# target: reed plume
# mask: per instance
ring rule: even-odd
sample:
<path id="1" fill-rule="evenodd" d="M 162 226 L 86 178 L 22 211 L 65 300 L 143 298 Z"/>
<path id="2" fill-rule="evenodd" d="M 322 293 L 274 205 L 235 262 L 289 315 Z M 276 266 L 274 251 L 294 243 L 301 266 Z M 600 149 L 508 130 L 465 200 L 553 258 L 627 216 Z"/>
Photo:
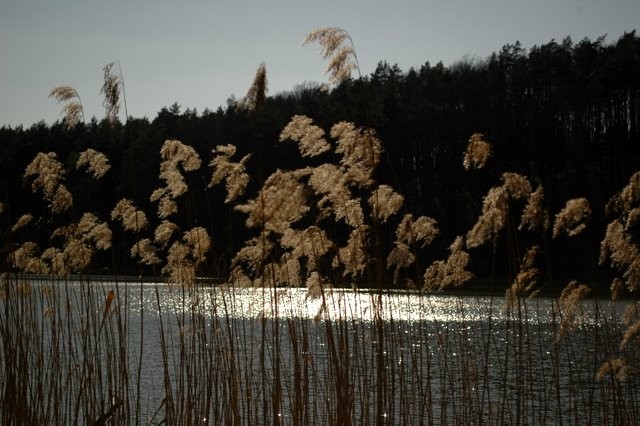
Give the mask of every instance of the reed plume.
<path id="1" fill-rule="evenodd" d="M 382 145 L 374 130 L 370 129 L 359 129 L 352 123 L 343 121 L 332 126 L 330 134 L 333 138 L 337 139 L 337 146 L 334 153 L 341 154 L 340 164 L 344 167 L 347 182 L 355 184 L 360 187 L 365 187 L 369 186 L 374 182 L 371 178 L 374 171 L 379 164 L 382 151 Z"/>
<path id="2" fill-rule="evenodd" d="M 120 80 L 119 76 L 115 74 L 114 69 L 116 63 L 115 61 L 107 64 L 103 67 L 103 84 L 100 91 L 100 94 L 104 95 L 103 105 L 105 108 L 105 119 L 111 124 L 115 123 L 120 109 Z"/>
<path id="3" fill-rule="evenodd" d="M 258 68 L 251 86 L 240 104 L 240 106 L 250 111 L 254 111 L 260 107 L 266 102 L 266 98 L 268 87 L 266 64 L 263 61 Z"/>
<path id="4" fill-rule="evenodd" d="M 39 246 L 34 242 L 25 242 L 12 252 L 10 253 L 9 257 L 12 267 L 15 268 L 24 273 L 45 274 L 49 273 L 49 269 L 43 260 L 38 256 Z"/>
<path id="5" fill-rule="evenodd" d="M 320 259 L 335 247 L 334 243 L 329 238 L 324 230 L 316 226 L 311 226 L 303 230 L 295 230 L 291 228 L 287 229 L 282 235 L 281 242 L 282 247 L 290 249 L 290 254 L 293 259 L 305 258 L 307 262 L 307 268 L 312 271 L 316 270 L 319 266 Z"/>
<path id="6" fill-rule="evenodd" d="M 211 239 L 206 229 L 200 227 L 196 227 L 184 232 L 182 240 L 173 242 L 167 253 L 166 265 L 162 268 L 161 272 L 168 276 L 168 280 L 169 284 L 176 284 L 185 287 L 190 287 L 194 285 L 199 266 L 205 261 L 205 257 L 211 246 Z"/>
<path id="7" fill-rule="evenodd" d="M 577 326 L 581 317 L 581 300 L 592 290 L 587 285 L 578 283 L 577 281 L 572 281 L 564 288 L 558 301 L 559 308 L 562 315 L 562 319 L 559 331 L 556 337 L 556 342 L 560 342 L 567 333 Z"/>
<path id="8" fill-rule="evenodd" d="M 506 304 L 504 310 L 505 314 L 509 312 L 518 305 L 518 302 L 521 297 L 532 297 L 536 295 L 538 291 L 536 288 L 541 272 L 535 265 L 535 260 L 540 252 L 540 247 L 536 245 L 529 248 L 525 254 L 521 262 L 518 273 L 514 281 L 506 291 Z"/>
<path id="9" fill-rule="evenodd" d="M 492 148 L 491 144 L 485 141 L 483 134 L 475 133 L 470 138 L 464 156 L 463 165 L 466 170 L 475 169 L 481 169 L 485 167 L 487 161 L 492 155 Z"/>
<path id="10" fill-rule="evenodd" d="M 471 248 L 481 246 L 491 239 L 493 242 L 498 235 L 506 225 L 509 217 L 510 206 L 510 202 L 520 200 L 528 197 L 531 192 L 531 186 L 529 181 L 526 177 L 516 173 L 506 172 L 501 176 L 502 184 L 503 185 L 491 188 L 483 200 L 483 208 L 482 213 L 477 222 L 467 234 L 467 247 Z"/>
<path id="11" fill-rule="evenodd" d="M 549 228 L 550 224 L 549 214 L 546 208 L 544 208 L 544 192 L 543 188 L 540 184 L 535 191 L 529 194 L 526 205 L 521 216 L 521 223 L 518 229 L 526 229 L 533 231 L 537 229 L 546 230 Z"/>
<path id="12" fill-rule="evenodd" d="M 604 380 L 610 378 L 614 378 L 617 380 L 624 380 L 636 373 L 637 369 L 628 364 L 627 360 L 620 358 L 614 358 L 604 362 L 599 369 L 595 377 L 599 380 Z"/>
<path id="13" fill-rule="evenodd" d="M 313 124 L 312 118 L 302 115 L 294 115 L 290 121 L 280 134 L 280 141 L 284 141 L 288 139 L 298 142 L 298 147 L 303 157 L 311 157 L 319 155 L 329 150 L 331 147 L 324 137 L 324 130 Z"/>
<path id="14" fill-rule="evenodd" d="M 266 180 L 258 196 L 244 204 L 238 205 L 235 209 L 247 214 L 246 224 L 248 228 L 259 227 L 281 234 L 292 224 L 301 219 L 309 210 L 304 186 L 300 181 L 301 173 L 294 171 L 284 171 L 278 170 Z"/>
<path id="15" fill-rule="evenodd" d="M 578 235 L 586 229 L 586 222 L 591 218 L 591 210 L 589 202 L 584 198 L 579 198 L 575 199 L 567 200 L 565 207 L 556 215 L 553 230 L 553 238 L 557 238 L 561 233 L 565 233 L 571 237 Z"/>
<path id="16" fill-rule="evenodd" d="M 29 224 L 33 219 L 33 216 L 30 214 L 23 214 L 22 217 L 21 215 L 11 229 L 11 232 L 15 232 Z"/>
<path id="17" fill-rule="evenodd" d="M 343 266 L 343 275 L 346 277 L 351 276 L 352 278 L 361 277 L 364 273 L 368 264 L 367 246 L 367 241 L 369 234 L 369 227 L 366 225 L 360 225 L 351 230 L 347 243 L 344 247 L 340 247 L 338 253 L 333 262 L 333 267 Z"/>
<path id="18" fill-rule="evenodd" d="M 199 156 L 193 148 L 177 140 L 166 140 L 162 147 L 160 152 L 162 160 L 160 167 L 160 178 L 165 181 L 166 186 L 156 189 L 152 194 L 150 198 L 151 202 L 159 201 L 158 212 L 158 216 L 163 219 L 177 212 L 177 206 L 175 199 L 187 192 L 188 188 L 183 175 L 180 170 L 189 171 L 198 170 L 202 164 Z"/>
<path id="19" fill-rule="evenodd" d="M 135 259 L 139 258 L 141 263 L 149 266 L 154 265 L 160 264 L 161 262 L 160 258 L 157 255 L 157 248 L 153 244 L 151 240 L 147 238 L 144 238 L 133 245 L 131 249 L 131 257 Z"/>
<path id="20" fill-rule="evenodd" d="M 72 86 L 62 85 L 53 88 L 49 94 L 49 97 L 55 98 L 58 103 L 65 103 L 62 109 L 62 114 L 66 123 L 68 128 L 74 128 L 80 121 L 84 122 L 84 113 L 82 103 L 78 93 Z"/>
<path id="21" fill-rule="evenodd" d="M 414 220 L 413 215 L 411 214 L 406 214 L 401 221 L 396 230 L 396 241 L 398 241 L 409 245 L 421 243 L 421 248 L 429 244 L 438 236 L 439 232 L 437 222 L 432 218 L 425 216 L 421 216 Z"/>
<path id="22" fill-rule="evenodd" d="M 38 189 L 42 190 L 45 200 L 49 202 L 49 207 L 53 213 L 61 213 L 71 209 L 73 202 L 73 197 L 66 187 L 61 182 L 64 177 L 64 172 L 62 164 L 57 159 L 57 155 L 52 152 L 47 153 L 38 153 L 29 165 L 25 169 L 24 177 L 28 178 L 35 175 L 31 185 L 34 194 Z"/>
<path id="23" fill-rule="evenodd" d="M 421 248 L 429 244 L 435 239 L 439 232 L 436 221 L 433 219 L 425 216 L 421 216 L 415 221 L 412 214 L 406 214 L 398 225 L 395 235 L 394 247 L 389 253 L 387 257 L 387 268 L 394 270 L 394 283 L 398 282 L 400 270 L 406 269 L 414 263 L 416 258 L 410 247 L 420 244 Z"/>
<path id="24" fill-rule="evenodd" d="M 377 220 L 383 223 L 387 221 L 389 217 L 396 213 L 402 206 L 404 201 L 404 197 L 396 192 L 389 185 L 380 185 L 371 195 L 368 200 L 369 205 L 372 210 L 372 216 Z"/>
<path id="25" fill-rule="evenodd" d="M 321 47 L 321 54 L 324 60 L 329 60 L 326 72 L 329 76 L 329 80 L 330 84 L 338 84 L 344 80 L 350 78 L 353 71 L 357 71 L 360 77 L 360 70 L 357 57 L 352 38 L 346 30 L 336 27 L 325 27 L 315 29 L 307 34 L 304 40 L 303 45 L 314 42 L 318 42 Z"/>
<path id="26" fill-rule="evenodd" d="M 163 220 L 156 228 L 154 232 L 154 242 L 160 245 L 161 248 L 163 248 L 167 245 L 174 233 L 178 231 L 178 226 L 174 223 L 167 220 Z"/>
<path id="27" fill-rule="evenodd" d="M 640 171 L 631 176 L 627 185 L 610 199 L 607 205 L 607 213 L 617 215 L 607 226 L 605 236 L 601 242 L 599 263 L 602 264 L 610 259 L 611 265 L 621 271 L 627 288 L 632 292 L 640 288 L 640 250 L 635 239 L 633 228 L 636 223 L 638 211 L 640 204 Z"/>
<path id="28" fill-rule="evenodd" d="M 449 248 L 450 254 L 446 261 L 440 260 L 435 262 L 426 269 L 423 279 L 423 289 L 427 291 L 437 289 L 441 290 L 451 286 L 460 286 L 471 280 L 474 276 L 467 268 L 470 258 L 469 254 L 465 250 L 465 245 L 463 236 L 458 236 L 454 241 Z"/>
<path id="29" fill-rule="evenodd" d="M 78 160 L 76 164 L 76 168 L 86 167 L 88 171 L 92 174 L 93 178 L 97 180 L 104 176 L 111 167 L 109 160 L 106 155 L 89 147 L 88 149 L 80 153 Z"/>
<path id="30" fill-rule="evenodd" d="M 111 215 L 112 220 L 120 220 L 124 229 L 138 233 L 147 226 L 148 222 L 146 215 L 142 210 L 137 209 L 133 202 L 127 199 L 121 199 L 112 210 Z"/>
<path id="31" fill-rule="evenodd" d="M 213 151 L 214 157 L 208 166 L 213 167 L 213 174 L 208 188 L 218 184 L 224 179 L 227 196 L 224 203 L 229 203 L 235 201 L 239 196 L 243 194 L 250 180 L 249 176 L 246 172 L 246 164 L 252 154 L 247 154 L 238 162 L 232 162 L 231 158 L 236 152 L 236 147 L 230 144 L 226 145 L 219 145 Z"/>

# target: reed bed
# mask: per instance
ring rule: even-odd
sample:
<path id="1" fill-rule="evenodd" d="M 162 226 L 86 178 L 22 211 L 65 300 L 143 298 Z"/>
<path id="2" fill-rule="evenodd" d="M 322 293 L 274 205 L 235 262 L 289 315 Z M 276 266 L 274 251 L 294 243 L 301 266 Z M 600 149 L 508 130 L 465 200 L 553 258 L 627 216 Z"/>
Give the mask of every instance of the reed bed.
<path id="1" fill-rule="evenodd" d="M 602 364 L 612 358 L 638 356 L 633 350 L 621 351 L 618 344 L 624 332 L 622 319 L 623 305 L 591 300 L 582 303 L 591 318 L 559 343 L 555 342 L 561 321 L 548 319 L 558 312 L 551 299 L 524 301 L 516 313 L 502 314 L 502 298 L 485 296 L 480 312 L 468 304 L 478 297 L 420 295 L 409 291 L 381 296 L 375 292 L 331 291 L 322 300 L 311 302 L 297 289 L 248 289 L 195 287 L 186 292 L 158 284 L 122 283 L 103 324 L 105 295 L 114 282 L 87 281 L 73 282 L 19 281 L 5 278 L 0 324 L 2 339 L 2 424 L 362 424 L 585 424 L 633 424 L 638 421 L 639 379 L 598 376 Z M 410 319 L 395 316 L 411 311 Z"/>
<path id="2" fill-rule="evenodd" d="M 253 233 L 231 261 L 223 285 L 202 285 L 198 279 L 211 266 L 213 237 L 191 215 L 195 201 L 187 196 L 191 174 L 201 170 L 202 160 L 193 148 L 171 139 L 161 147 L 160 186 L 148 197 L 157 207 L 155 214 L 138 209 L 135 200 L 117 200 L 109 218 L 73 211 L 73 194 L 66 186 L 65 169 L 55 153 L 38 153 L 23 177 L 42 198 L 58 226 L 51 230 L 51 246 L 42 250 L 35 242 L 19 239 L 35 220 L 28 212 L 18 218 L 10 230 L 9 270 L 1 275 L 0 306 L 0 419 L 2 424 L 279 424 L 288 425 L 333 424 L 488 424 L 640 424 L 639 305 L 632 299 L 617 301 L 615 295 L 624 290 L 635 298 L 640 278 L 635 228 L 640 202 L 640 173 L 636 173 L 606 207 L 612 219 L 601 246 L 600 264 L 610 264 L 619 274 L 612 286 L 612 301 L 586 297 L 591 287 L 571 281 L 557 297 L 540 297 L 541 283 L 543 250 L 536 245 L 520 250 L 522 232 L 537 233 L 542 238 L 572 238 L 585 230 L 593 208 L 585 198 L 568 199 L 565 207 L 553 217 L 544 205 L 543 187 L 534 188 L 526 176 L 506 171 L 483 199 L 481 216 L 467 234 L 455 237 L 442 258 L 434 257 L 428 246 L 441 234 L 434 219 L 405 212 L 403 196 L 375 177 L 384 147 L 374 131 L 341 121 L 326 133 L 307 116 L 294 116 L 279 136 L 282 143 L 294 143 L 309 165 L 299 170 L 278 170 L 261 182 L 259 191 L 248 195 L 250 155 L 237 159 L 234 145 L 218 145 L 212 150 L 210 187 L 223 184 L 227 195 L 224 202 L 246 217 L 246 229 Z M 475 277 L 469 267 L 474 248 L 495 247 L 499 238 L 507 240 L 510 281 L 505 296 L 449 296 L 442 292 L 471 282 Z M 333 84 L 359 69 L 352 40 L 343 29 L 332 28 L 313 31 L 305 41 L 321 43 Z M 87 274 L 100 252 L 110 252 L 114 231 L 130 242 L 129 254 L 142 267 L 157 271 L 160 277 L 102 278 Z M 461 159 L 469 173 L 484 167 L 493 150 L 482 134 L 473 134 Z M 122 73 L 113 73 L 113 63 L 104 68 L 108 123 L 117 121 Z M 76 166 L 98 180 L 110 171 L 107 157 L 93 149 L 80 153 Z M 266 67 L 262 65 L 243 105 L 250 115 L 265 101 Z M 78 93 L 65 86 L 51 92 L 59 101 L 70 101 L 68 126 L 82 119 Z"/>

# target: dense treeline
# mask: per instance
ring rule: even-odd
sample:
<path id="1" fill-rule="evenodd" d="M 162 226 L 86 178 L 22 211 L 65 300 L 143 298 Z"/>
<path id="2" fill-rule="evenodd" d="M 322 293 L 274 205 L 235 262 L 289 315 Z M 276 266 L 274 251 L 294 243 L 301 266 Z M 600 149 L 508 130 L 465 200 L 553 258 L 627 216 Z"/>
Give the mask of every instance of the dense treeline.
<path id="1" fill-rule="evenodd" d="M 0 129 L 1 186 L 3 258 L 15 238 L 48 239 L 49 235 L 38 235 L 38 223 L 17 236 L 9 231 L 19 216 L 28 212 L 54 223 L 62 219 L 46 214 L 46 204 L 23 183 L 24 169 L 38 152 L 55 152 L 65 165 L 68 185 L 74 196 L 74 213 L 90 211 L 107 220 L 117 199 L 130 198 L 143 210 L 152 213 L 156 207 L 148 197 L 159 184 L 160 147 L 166 139 L 178 139 L 194 148 L 206 164 L 215 145 L 232 144 L 238 147 L 238 158 L 253 152 L 248 168 L 253 180 L 249 190 L 254 192 L 273 170 L 301 167 L 301 160 L 294 146 L 278 142 L 280 132 L 294 114 L 305 114 L 327 131 L 334 122 L 347 121 L 375 129 L 384 145 L 383 163 L 376 178 L 403 193 L 407 212 L 429 215 L 438 221 L 442 234 L 433 252 L 446 249 L 456 235 L 465 235 L 481 213 L 483 197 L 506 170 L 526 175 L 534 186 L 543 185 L 549 211 L 555 215 L 569 198 L 586 197 L 594 209 L 588 231 L 574 239 L 560 238 L 545 246 L 554 274 L 597 280 L 598 247 L 606 226 L 605 203 L 626 184 L 631 174 L 640 168 L 640 39 L 633 31 L 608 45 L 603 38 L 592 40 L 552 42 L 526 50 L 518 43 L 508 45 L 484 60 L 463 60 L 448 67 L 440 63 L 406 71 L 382 61 L 370 76 L 345 81 L 330 92 L 315 84 L 302 84 L 291 91 L 270 96 L 252 112 L 231 99 L 226 107 L 213 111 L 182 110 L 177 104 L 161 110 L 153 120 L 130 118 L 124 123 L 92 120 L 69 129 L 64 122 Z M 212 170 L 205 167 L 189 175 L 189 191 L 176 221 L 180 224 L 197 224 L 212 229 L 215 249 L 210 273 L 224 275 L 229 260 L 244 239 L 243 216 L 224 203 L 224 188 L 207 189 Z M 494 248 L 478 249 L 472 254 L 474 271 L 480 276 L 501 276 L 509 272 L 509 263 L 494 260 L 513 250 L 513 241 L 504 240 Z M 494 156 L 484 170 L 464 171 L 461 160 L 471 133 L 482 132 L 494 147 Z M 106 154 L 114 168 L 100 181 L 91 180 L 74 166 L 80 152 L 90 147 Z M 115 258 L 99 264 L 117 265 L 118 273 L 137 273 L 137 267 L 128 257 L 131 236 L 114 231 Z M 544 241 L 544 236 L 521 234 L 518 239 Z"/>

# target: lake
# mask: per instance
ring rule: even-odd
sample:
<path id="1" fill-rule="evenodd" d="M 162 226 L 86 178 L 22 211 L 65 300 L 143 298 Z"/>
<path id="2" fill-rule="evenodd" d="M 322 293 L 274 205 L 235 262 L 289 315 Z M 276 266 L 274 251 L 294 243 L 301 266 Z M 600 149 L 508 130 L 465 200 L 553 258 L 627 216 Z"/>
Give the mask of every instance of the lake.
<path id="1" fill-rule="evenodd" d="M 116 423 L 258 424 L 634 424 L 639 418 L 640 380 L 596 377 L 603 362 L 613 358 L 638 359 L 637 345 L 622 349 L 618 346 L 623 332 L 622 313 L 631 302 L 588 299 L 581 303 L 573 329 L 557 341 L 562 319 L 555 298 L 525 299 L 507 315 L 504 297 L 340 290 L 325 291 L 323 298 L 308 299 L 305 289 L 257 289 L 201 286 L 190 290 L 153 283 L 117 283 L 108 281 L 62 282 L 31 280 L 20 291 L 7 288 L 1 306 L 2 353 L 12 353 L 31 373 L 23 381 L 30 395 L 38 395 L 37 388 L 56 388 L 40 403 L 28 403 L 48 420 L 91 420 L 105 416 Z M 1 371 L 3 393 L 15 379 L 6 355 Z M 115 299 L 105 312 L 105 296 L 113 289 Z M 22 352 L 43 354 L 20 357 Z"/>

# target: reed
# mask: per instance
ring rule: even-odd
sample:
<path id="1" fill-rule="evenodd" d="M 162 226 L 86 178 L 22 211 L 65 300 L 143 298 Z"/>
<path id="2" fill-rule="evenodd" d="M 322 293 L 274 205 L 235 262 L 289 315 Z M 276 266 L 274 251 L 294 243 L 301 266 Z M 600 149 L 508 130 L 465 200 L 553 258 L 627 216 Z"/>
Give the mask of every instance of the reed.
<path id="1" fill-rule="evenodd" d="M 444 258 L 425 258 L 424 252 L 441 234 L 435 219 L 405 211 L 404 198 L 392 187 L 375 179 L 384 146 L 374 131 L 341 121 L 326 131 L 305 116 L 297 114 L 281 132 L 281 143 L 296 143 L 301 157 L 310 161 L 304 169 L 275 171 L 249 193 L 248 155 L 237 161 L 233 145 L 220 145 L 212 150 L 210 187 L 225 183 L 226 203 L 245 218 L 245 226 L 252 234 L 232 260 L 227 281 L 219 285 L 200 285 L 198 279 L 211 262 L 215 237 L 192 216 L 195 201 L 188 197 L 192 173 L 201 173 L 202 161 L 194 149 L 176 140 L 167 140 L 161 150 L 160 187 L 148 196 L 158 206 L 156 212 L 142 212 L 133 199 L 114 200 L 110 219 L 75 210 L 62 165 L 55 153 L 40 153 L 27 168 L 24 181 L 41 197 L 53 219 L 50 246 L 43 249 L 26 237 L 39 220 L 28 213 L 21 214 L 5 232 L 13 243 L 8 262 L 12 269 L 0 276 L 0 423 L 5 424 L 380 424 L 636 424 L 640 422 L 640 306 L 631 299 L 606 301 L 588 298 L 589 286 L 571 281 L 557 297 L 540 296 L 544 245 L 522 246 L 522 232 L 539 233 L 541 239 L 572 238 L 586 229 L 593 208 L 585 198 L 572 199 L 552 218 L 544 204 L 544 188 L 534 187 L 527 177 L 506 171 L 485 196 L 477 223 L 464 235 L 454 237 Z M 607 206 L 612 219 L 601 246 L 600 263 L 610 262 L 620 273 L 611 288 L 634 295 L 638 285 L 638 250 L 633 232 L 638 215 L 640 179 L 636 173 Z M 458 296 L 452 288 L 473 285 L 473 251 L 495 246 L 500 238 L 508 239 L 507 259 L 512 275 L 505 296 Z M 93 277 L 87 273 L 98 252 L 112 250 L 112 226 L 135 237 L 128 254 L 142 265 L 157 267 L 161 277 Z M 319 41 L 327 57 L 334 55 L 329 69 L 334 79 L 343 78 L 357 67 L 353 42 L 343 29 L 325 29 L 311 33 L 305 42 Z M 481 134 L 473 134 L 461 163 L 470 173 L 491 163 L 493 148 Z M 90 149 L 81 154 L 75 167 L 86 168 L 90 178 L 100 179 L 110 172 L 109 161 L 102 153 Z M 260 72 L 246 99 L 252 109 L 259 107 L 267 82 Z M 105 89 L 107 95 L 118 88 L 110 66 L 104 73 L 116 86 Z M 406 284 L 407 290 L 391 291 L 391 282 Z"/>

